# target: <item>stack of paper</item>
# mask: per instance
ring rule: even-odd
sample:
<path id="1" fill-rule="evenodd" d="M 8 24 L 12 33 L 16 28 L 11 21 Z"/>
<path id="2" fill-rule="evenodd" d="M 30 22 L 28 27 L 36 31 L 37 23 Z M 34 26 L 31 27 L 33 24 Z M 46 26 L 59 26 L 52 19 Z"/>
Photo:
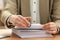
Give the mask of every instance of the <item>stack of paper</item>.
<path id="1" fill-rule="evenodd" d="M 38 37 L 54 37 L 50 34 L 47 34 L 45 30 L 17 30 L 13 29 L 13 32 L 17 35 L 22 38 L 27 38 Z"/>
<path id="2" fill-rule="evenodd" d="M 13 33 L 14 33 L 20 37 L 23 38 L 27 38 L 40 37 L 54 37 L 50 34 L 45 33 L 48 31 L 46 30 L 40 30 L 39 29 L 39 28 L 37 28 L 36 24 L 35 26 L 31 26 L 29 30 L 27 28 L 26 30 L 24 29 L 22 30 L 18 28 L 13 28 L 12 31 L 13 29 Z M 34 29 L 32 28 L 37 29 L 39 30 L 37 30 L 32 30 Z M 40 28 L 42 27 L 38 26 L 40 27 Z M 31 30 L 30 31 L 30 29 L 31 29 Z"/>

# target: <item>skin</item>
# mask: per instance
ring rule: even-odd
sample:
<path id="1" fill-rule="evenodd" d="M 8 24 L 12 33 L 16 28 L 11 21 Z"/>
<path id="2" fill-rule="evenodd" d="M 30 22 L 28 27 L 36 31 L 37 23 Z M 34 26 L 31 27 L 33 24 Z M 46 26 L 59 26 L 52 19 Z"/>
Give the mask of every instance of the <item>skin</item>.
<path id="1" fill-rule="evenodd" d="M 58 27 L 57 26 L 54 22 L 51 22 L 44 24 L 43 27 L 44 30 L 49 30 L 46 32 L 50 34 L 54 34 L 58 33 Z"/>
<path id="2" fill-rule="evenodd" d="M 30 22 L 28 21 L 32 18 L 30 17 L 24 17 L 20 15 L 13 15 L 9 17 L 9 20 L 14 26 L 19 28 L 19 27 L 21 28 L 25 28 L 30 26 Z M 43 29 L 45 30 L 49 30 L 46 32 L 50 34 L 54 34 L 58 33 L 58 29 L 57 25 L 53 22 L 48 22 L 50 23 L 43 24 Z"/>
<path id="3" fill-rule="evenodd" d="M 13 15 L 9 17 L 9 20 L 14 26 L 22 28 L 25 28 L 30 26 L 30 22 L 28 21 L 32 18 L 30 17 L 24 17 L 20 15 Z"/>

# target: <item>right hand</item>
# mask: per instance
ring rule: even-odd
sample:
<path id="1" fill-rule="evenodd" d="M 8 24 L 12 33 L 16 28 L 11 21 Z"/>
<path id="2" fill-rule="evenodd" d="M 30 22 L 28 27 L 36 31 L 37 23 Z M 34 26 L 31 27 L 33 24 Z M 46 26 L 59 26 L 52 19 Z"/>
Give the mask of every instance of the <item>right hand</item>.
<path id="1" fill-rule="evenodd" d="M 24 17 L 20 15 L 13 15 L 9 17 L 9 21 L 15 26 L 19 28 L 20 27 L 21 28 L 25 28 L 30 26 L 30 22 L 28 21 L 32 18 L 30 17 Z"/>

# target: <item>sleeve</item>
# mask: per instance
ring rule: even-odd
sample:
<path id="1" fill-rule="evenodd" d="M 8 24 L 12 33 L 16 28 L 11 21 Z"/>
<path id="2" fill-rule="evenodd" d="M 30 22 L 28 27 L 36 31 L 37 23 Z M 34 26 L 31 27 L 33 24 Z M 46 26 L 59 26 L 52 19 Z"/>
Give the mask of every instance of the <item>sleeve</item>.
<path id="1" fill-rule="evenodd" d="M 60 28 L 60 0 L 54 0 L 53 11 L 52 17 L 54 22 L 56 23 L 59 28 Z"/>
<path id="2" fill-rule="evenodd" d="M 5 26 L 6 24 L 6 22 L 9 17 L 10 16 L 16 14 L 17 14 L 16 3 L 15 1 L 11 0 L 4 0 L 4 7 L 1 14 L 1 20 L 4 24 Z"/>

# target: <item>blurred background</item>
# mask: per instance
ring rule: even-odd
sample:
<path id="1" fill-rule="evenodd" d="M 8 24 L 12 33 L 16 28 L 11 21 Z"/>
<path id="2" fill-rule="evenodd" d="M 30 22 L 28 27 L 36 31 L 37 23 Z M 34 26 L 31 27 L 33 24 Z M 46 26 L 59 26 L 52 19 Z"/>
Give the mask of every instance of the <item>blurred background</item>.
<path id="1" fill-rule="evenodd" d="M 45 23 L 47 20 L 43 20 L 44 19 L 44 17 L 46 17 L 46 14 L 45 13 L 47 13 L 47 14 L 49 13 L 49 0 L 40 0 L 40 13 L 41 13 L 41 15 L 43 15 L 43 16 L 41 16 L 42 18 L 41 21 L 45 21 L 41 23 Z M 30 0 L 21 0 L 21 10 L 22 10 L 22 14 L 23 16 L 30 16 Z M 3 3 L 4 3 L 3 0 L 0 0 L 0 8 L 3 8 L 4 5 Z M 3 24 L 0 19 L 0 26 L 3 26 Z M 4 28 L 4 27 L 0 27 L 0 28 Z M 43 17 L 43 16 L 45 16 Z M 2 6 L 2 7 L 1 7 Z M 1 13 L 1 12 L 0 12 Z M 44 15 L 43 14 L 44 14 Z M 0 15 L 1 16 L 1 15 Z"/>

